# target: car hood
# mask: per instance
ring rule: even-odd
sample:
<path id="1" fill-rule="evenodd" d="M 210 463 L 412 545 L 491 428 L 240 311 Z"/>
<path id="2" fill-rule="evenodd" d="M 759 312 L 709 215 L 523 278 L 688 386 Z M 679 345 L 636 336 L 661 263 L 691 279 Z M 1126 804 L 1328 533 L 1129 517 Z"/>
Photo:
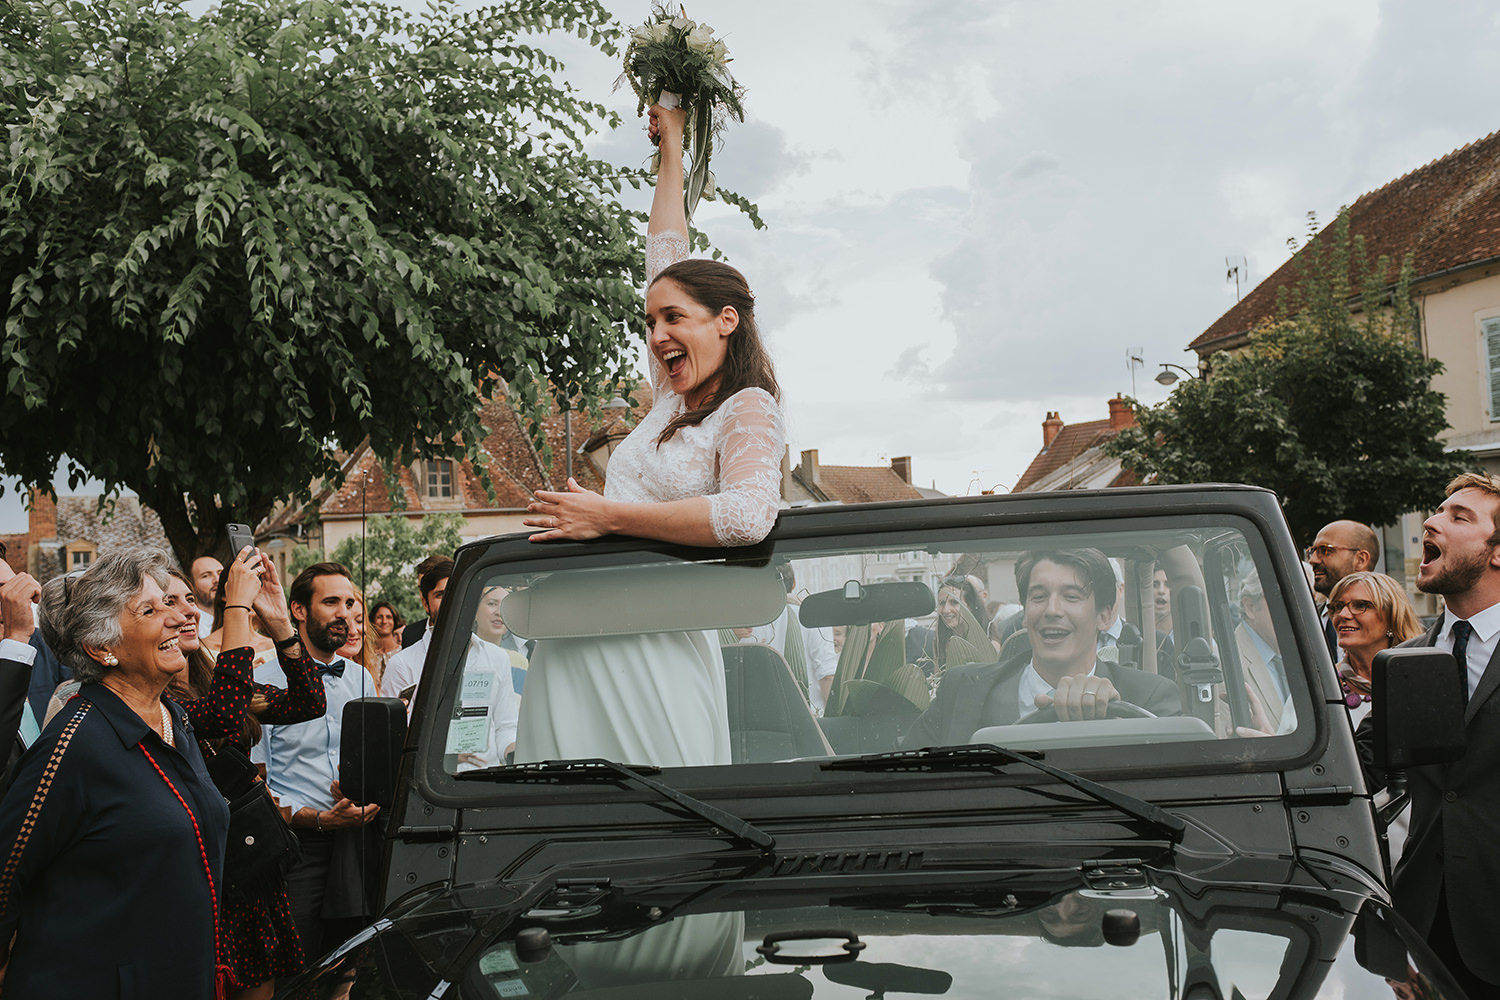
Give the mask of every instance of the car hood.
<path id="1" fill-rule="evenodd" d="M 1203 881 L 1162 867 L 1115 861 L 1080 868 L 823 875 L 789 878 L 762 872 L 724 877 L 589 869 L 588 878 L 557 877 L 531 883 L 497 883 L 417 893 L 393 906 L 387 917 L 328 956 L 279 995 L 292 997 L 479 998 L 529 997 L 610 1000 L 694 998 L 850 998 L 923 995 L 957 997 L 1029 996 L 1062 998 L 1273 997 L 1458 997 L 1422 942 L 1379 898 L 1346 872 L 1300 866 L 1268 882 L 1245 870 L 1236 881 Z"/>

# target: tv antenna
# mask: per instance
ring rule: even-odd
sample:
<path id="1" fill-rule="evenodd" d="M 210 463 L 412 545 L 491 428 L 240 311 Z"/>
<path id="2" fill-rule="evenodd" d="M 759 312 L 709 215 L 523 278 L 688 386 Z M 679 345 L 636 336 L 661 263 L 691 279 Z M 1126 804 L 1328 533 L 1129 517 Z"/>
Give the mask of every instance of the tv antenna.
<path id="1" fill-rule="evenodd" d="M 1144 352 L 1144 347 L 1126 348 L 1126 362 L 1131 374 L 1132 398 L 1137 398 L 1135 372 L 1144 366 L 1143 356 Z"/>
<path id="2" fill-rule="evenodd" d="M 1249 286 L 1249 279 L 1248 262 L 1246 256 L 1226 256 L 1226 283 L 1233 281 L 1236 288 L 1236 300 L 1240 302 L 1242 285 Z"/>

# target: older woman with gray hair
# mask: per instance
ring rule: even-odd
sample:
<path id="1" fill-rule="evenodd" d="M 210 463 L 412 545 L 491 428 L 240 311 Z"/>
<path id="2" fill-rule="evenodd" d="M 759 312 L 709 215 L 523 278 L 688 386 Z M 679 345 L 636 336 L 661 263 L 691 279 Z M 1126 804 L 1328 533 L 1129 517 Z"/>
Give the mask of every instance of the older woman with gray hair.
<path id="1" fill-rule="evenodd" d="M 5 1000 L 65 996 L 149 996 L 205 998 L 215 994 L 218 975 L 219 919 L 217 890 L 228 822 L 227 806 L 210 781 L 184 710 L 162 695 L 170 679 L 186 668 L 177 638 L 187 618 L 166 601 L 168 558 L 164 552 L 150 550 L 101 558 L 85 572 L 48 581 L 41 594 L 42 627 L 47 643 L 83 684 L 23 756 L 14 781 L 0 801 L 0 847 L 7 857 L 0 875 L 0 959 Z"/>

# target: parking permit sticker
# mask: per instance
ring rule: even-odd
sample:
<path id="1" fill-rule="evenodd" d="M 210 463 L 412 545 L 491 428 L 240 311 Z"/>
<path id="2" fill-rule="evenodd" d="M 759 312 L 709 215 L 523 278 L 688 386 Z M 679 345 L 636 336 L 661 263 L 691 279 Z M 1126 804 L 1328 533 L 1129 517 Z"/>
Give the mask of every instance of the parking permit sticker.
<path id="1" fill-rule="evenodd" d="M 507 972 L 513 972 L 518 970 L 518 964 L 514 955 L 507 946 L 496 950 L 490 951 L 481 956 L 479 963 L 481 973 L 488 975 Z"/>
<path id="2" fill-rule="evenodd" d="M 461 706 L 465 708 L 485 707 L 489 705 L 496 676 L 493 671 L 470 671 L 463 675 L 461 695 Z"/>
<path id="3" fill-rule="evenodd" d="M 487 714 L 457 719 L 450 722 L 445 753 L 449 754 L 482 753 L 487 752 L 489 745 L 489 721 Z"/>

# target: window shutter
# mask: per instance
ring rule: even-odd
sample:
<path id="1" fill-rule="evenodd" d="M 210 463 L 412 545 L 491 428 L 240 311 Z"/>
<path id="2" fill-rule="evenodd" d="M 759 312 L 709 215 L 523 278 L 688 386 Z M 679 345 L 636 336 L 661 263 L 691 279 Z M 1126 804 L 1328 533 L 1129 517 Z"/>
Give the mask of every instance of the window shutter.
<path id="1" fill-rule="evenodd" d="M 1500 316 L 1480 321 L 1488 368 L 1489 402 L 1489 414 L 1491 422 L 1500 422 Z"/>

